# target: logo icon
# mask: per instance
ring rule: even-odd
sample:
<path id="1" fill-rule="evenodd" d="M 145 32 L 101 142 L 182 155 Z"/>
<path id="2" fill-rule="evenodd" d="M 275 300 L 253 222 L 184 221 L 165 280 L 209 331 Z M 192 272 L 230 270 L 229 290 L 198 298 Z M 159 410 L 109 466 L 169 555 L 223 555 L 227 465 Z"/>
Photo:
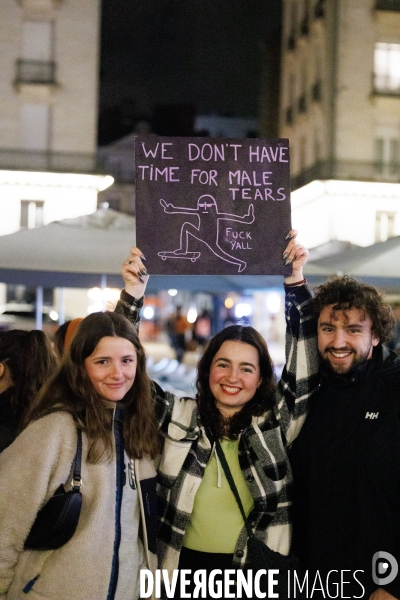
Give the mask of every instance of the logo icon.
<path id="1" fill-rule="evenodd" d="M 375 584 L 379 586 L 389 584 L 394 581 L 398 573 L 398 562 L 390 553 L 383 551 L 379 551 L 374 554 L 372 560 L 372 578 Z"/>
<path id="2" fill-rule="evenodd" d="M 375 412 L 367 412 L 365 416 L 366 419 L 376 419 L 378 418 L 379 412 L 373 413 Z"/>

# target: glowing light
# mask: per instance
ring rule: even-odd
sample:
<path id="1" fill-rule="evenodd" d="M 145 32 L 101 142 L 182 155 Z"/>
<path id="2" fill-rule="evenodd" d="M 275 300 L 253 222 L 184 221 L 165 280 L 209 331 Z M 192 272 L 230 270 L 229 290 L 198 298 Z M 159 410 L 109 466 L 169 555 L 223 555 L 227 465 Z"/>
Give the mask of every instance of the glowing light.
<path id="1" fill-rule="evenodd" d="M 198 314 L 196 308 L 192 307 L 193 308 L 189 308 L 187 315 L 187 321 L 192 324 L 194 323 L 196 319 Z"/>
<path id="2" fill-rule="evenodd" d="M 33 172 L 0 170 L 0 185 L 45 186 L 61 188 L 70 187 L 75 188 L 94 189 L 99 191 L 103 191 L 113 184 L 114 178 L 109 175 L 96 175 L 69 173 L 56 173 L 33 171 Z"/>
<path id="3" fill-rule="evenodd" d="M 143 317 L 148 320 L 150 320 L 154 318 L 154 314 L 155 314 L 154 308 L 150 306 L 146 306 L 143 310 Z"/>
<path id="4" fill-rule="evenodd" d="M 235 308 L 235 314 L 238 319 L 249 316 L 251 314 L 252 310 L 251 306 L 247 303 L 238 303 Z"/>
<path id="5" fill-rule="evenodd" d="M 227 297 L 225 300 L 224 305 L 227 309 L 231 309 L 234 305 L 234 301 L 231 297 Z"/>
<path id="6" fill-rule="evenodd" d="M 114 183 L 114 179 L 112 176 L 108 175 L 104 177 L 103 180 L 98 183 L 98 188 L 97 186 L 98 191 L 103 191 L 109 187 Z"/>
<path id="7" fill-rule="evenodd" d="M 120 292 L 119 288 L 106 288 L 102 289 L 98 287 L 94 287 L 87 291 L 87 295 L 90 299 L 98 302 L 102 300 L 106 302 L 117 302 L 119 298 Z"/>
<path id="8" fill-rule="evenodd" d="M 101 299 L 102 299 L 102 292 L 101 288 L 95 287 L 90 289 L 87 292 L 87 296 L 91 299 L 97 301 Z"/>
<path id="9" fill-rule="evenodd" d="M 281 304 L 281 296 L 279 292 L 278 292 L 270 291 L 272 292 L 267 292 L 266 297 L 266 302 L 267 308 L 270 314 L 277 314 L 280 312 Z"/>
<path id="10" fill-rule="evenodd" d="M 325 196 L 346 196 L 371 197 L 399 198 L 400 190 L 399 183 L 379 182 L 347 181 L 345 180 L 314 180 L 314 181 L 294 191 L 291 196 L 292 205 L 296 208 Z"/>
<path id="11" fill-rule="evenodd" d="M 108 302 L 117 302 L 119 298 L 120 294 L 120 289 L 116 288 L 105 288 L 102 295 L 103 299 Z"/>
<path id="12" fill-rule="evenodd" d="M 178 292 L 178 290 L 176 289 L 169 289 L 168 292 L 168 294 L 172 297 L 176 296 Z"/>
<path id="13" fill-rule="evenodd" d="M 94 313 L 95 312 L 99 312 L 103 311 L 104 307 L 102 302 L 95 302 L 94 304 L 90 305 L 87 309 L 87 313 L 90 314 Z"/>
<path id="14" fill-rule="evenodd" d="M 58 313 L 56 311 L 52 310 L 49 314 L 50 319 L 54 321 L 57 321 L 59 317 Z"/>

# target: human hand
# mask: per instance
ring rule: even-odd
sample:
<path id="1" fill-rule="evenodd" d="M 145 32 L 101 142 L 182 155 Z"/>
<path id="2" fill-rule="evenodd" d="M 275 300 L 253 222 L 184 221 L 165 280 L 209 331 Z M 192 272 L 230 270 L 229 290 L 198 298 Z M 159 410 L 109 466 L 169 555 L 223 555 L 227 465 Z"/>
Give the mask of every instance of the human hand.
<path id="1" fill-rule="evenodd" d="M 285 283 L 288 284 L 295 283 L 303 279 L 303 268 L 308 259 L 309 253 L 307 249 L 302 244 L 297 241 L 297 236 L 298 232 L 293 229 L 288 232 L 289 241 L 283 253 L 283 260 L 285 265 L 291 264 L 292 268 L 292 274 L 284 278 Z"/>
<path id="2" fill-rule="evenodd" d="M 255 221 L 254 220 L 254 206 L 252 203 L 249 207 L 249 208 L 248 212 L 246 216 L 251 218 L 252 220 L 251 222 Z"/>
<path id="3" fill-rule="evenodd" d="M 171 204 L 166 202 L 164 199 L 160 199 L 160 203 L 164 209 L 165 212 L 167 212 L 167 209 L 170 209 L 172 205 Z"/>
<path id="4" fill-rule="evenodd" d="M 125 288 L 126 292 L 137 299 L 139 299 L 144 295 L 148 279 L 147 270 L 144 264 L 145 258 L 142 253 L 137 247 L 134 246 L 130 248 L 130 255 L 122 264 L 121 269 L 121 273 L 125 283 Z"/>
<path id="5" fill-rule="evenodd" d="M 396 597 L 395 597 L 388 592 L 382 588 L 379 588 L 373 592 L 369 597 L 369 600 L 396 600 Z"/>

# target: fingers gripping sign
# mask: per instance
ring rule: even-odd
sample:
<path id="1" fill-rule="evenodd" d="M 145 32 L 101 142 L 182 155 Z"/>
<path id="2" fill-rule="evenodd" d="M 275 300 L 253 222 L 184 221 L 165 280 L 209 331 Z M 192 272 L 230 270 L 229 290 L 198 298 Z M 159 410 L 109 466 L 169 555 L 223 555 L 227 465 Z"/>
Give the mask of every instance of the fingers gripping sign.
<path id="1" fill-rule="evenodd" d="M 125 289 L 127 293 L 136 298 L 141 298 L 144 294 L 149 276 L 148 276 L 146 267 L 144 263 L 146 259 L 138 248 L 133 245 L 130 249 L 130 254 L 123 262 L 121 268 L 122 276 L 125 283 Z"/>
<path id="2" fill-rule="evenodd" d="M 303 268 L 308 259 L 309 253 L 307 249 L 297 240 L 297 236 L 298 232 L 293 229 L 288 232 L 287 239 L 289 240 L 282 257 L 285 265 L 292 265 L 292 272 L 290 276 L 285 277 L 285 283 L 289 284 L 303 280 Z"/>

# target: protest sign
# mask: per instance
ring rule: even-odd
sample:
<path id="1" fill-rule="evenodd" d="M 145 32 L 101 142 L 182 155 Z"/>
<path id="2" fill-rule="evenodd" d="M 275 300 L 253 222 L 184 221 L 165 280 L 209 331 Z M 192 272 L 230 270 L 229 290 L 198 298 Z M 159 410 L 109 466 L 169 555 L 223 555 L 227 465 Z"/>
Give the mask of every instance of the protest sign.
<path id="1" fill-rule="evenodd" d="M 213 275 L 224 274 L 273 275 L 287 273 L 282 260 L 282 254 L 287 242 L 284 238 L 291 227 L 289 162 L 289 144 L 287 138 L 278 140 L 189 137 L 191 138 L 149 136 L 137 136 L 135 143 L 136 197 L 136 235 L 137 245 L 146 257 L 148 272 L 154 274 L 194 274 Z"/>

